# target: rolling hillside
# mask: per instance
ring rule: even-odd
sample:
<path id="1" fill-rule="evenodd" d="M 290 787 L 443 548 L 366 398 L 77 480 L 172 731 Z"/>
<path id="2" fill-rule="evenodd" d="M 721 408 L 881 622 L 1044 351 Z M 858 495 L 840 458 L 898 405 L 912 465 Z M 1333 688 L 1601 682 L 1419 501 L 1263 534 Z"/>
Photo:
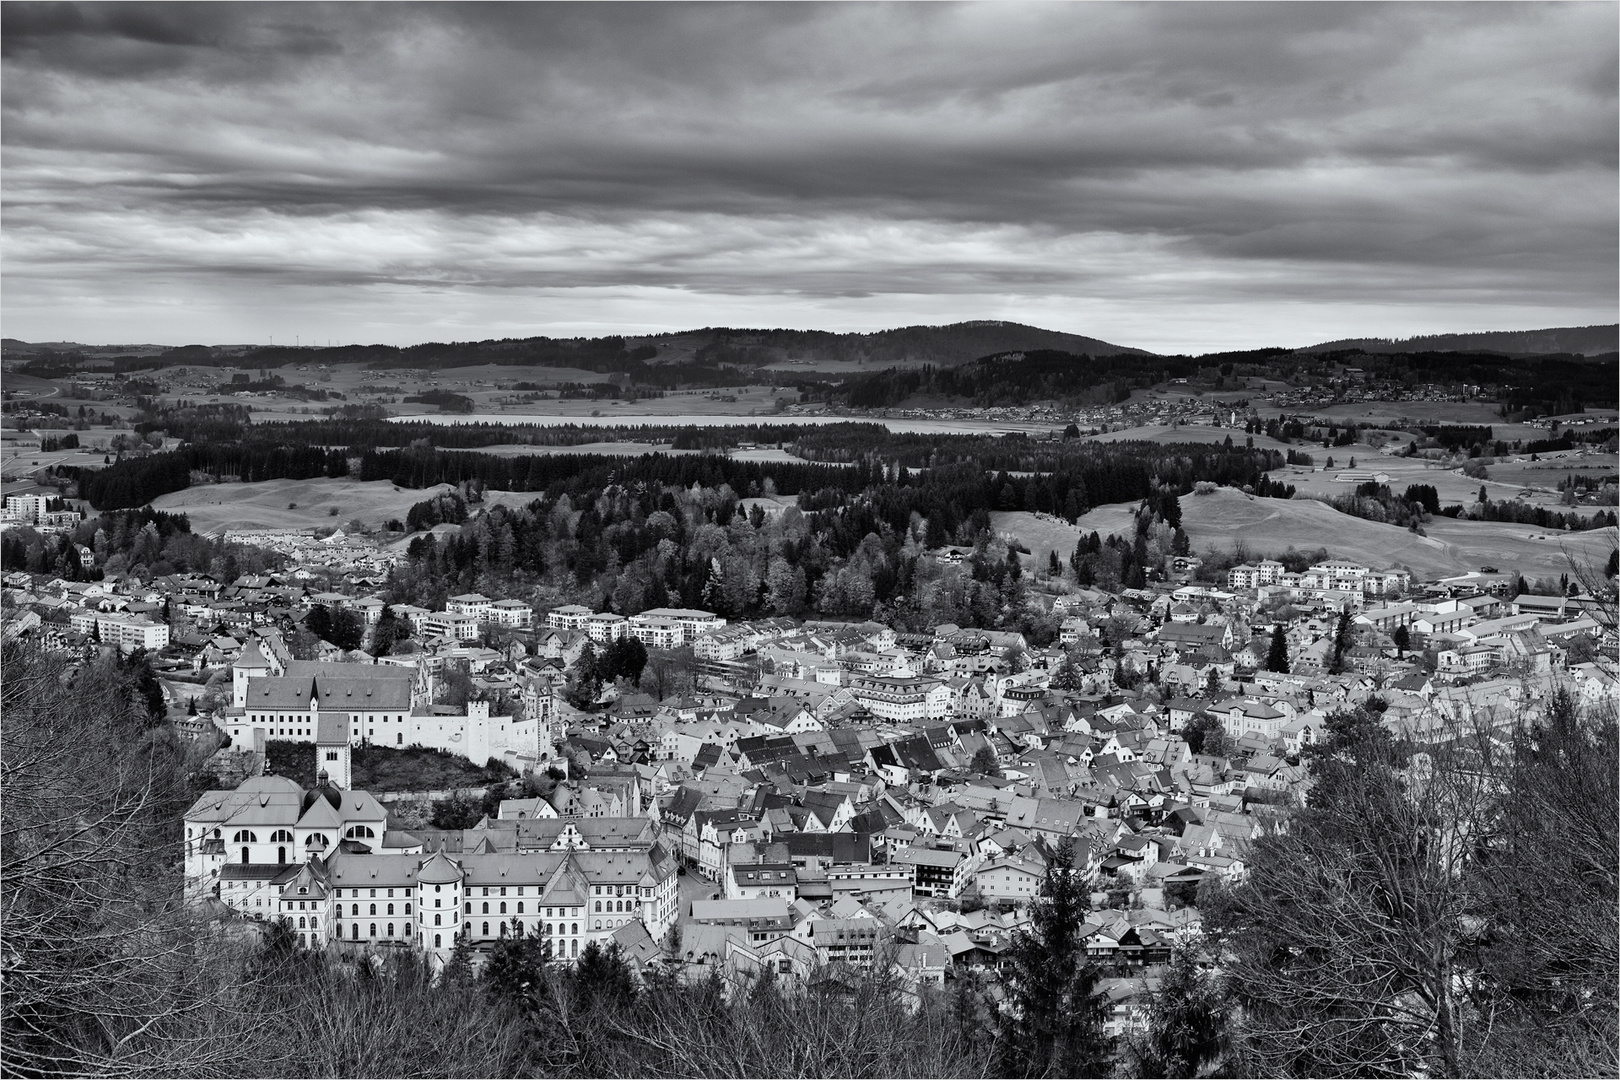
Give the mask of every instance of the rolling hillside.
<path id="1" fill-rule="evenodd" d="M 660 358 L 688 355 L 698 360 L 763 364 L 857 363 L 880 366 L 926 363 L 949 366 L 1004 352 L 1050 350 L 1089 356 L 1127 355 L 1152 356 L 1149 352 L 1088 337 L 1009 322 L 984 320 L 937 326 L 911 326 L 873 332 L 841 334 L 809 330 L 713 328 L 633 339 L 660 348 Z"/>
<path id="2" fill-rule="evenodd" d="M 1567 533 L 1508 523 L 1437 519 L 1424 526 L 1429 535 L 1420 537 L 1402 528 L 1351 518 L 1318 501 L 1254 498 L 1227 487 L 1208 495 L 1182 498 L 1183 524 L 1196 552 L 1229 548 L 1241 541 L 1255 557 L 1278 553 L 1292 547 L 1302 550 L 1326 548 L 1331 555 L 1374 567 L 1405 566 L 1419 576 L 1450 575 L 1479 570 L 1483 564 L 1519 572 L 1528 577 L 1556 577 L 1569 569 L 1565 548 L 1578 557 L 1606 558 L 1615 541 L 1613 530 Z M 1132 505 L 1117 504 L 1097 507 L 1079 520 L 1080 529 L 1130 535 Z"/>
<path id="3" fill-rule="evenodd" d="M 1498 331 L 1421 336 L 1402 340 L 1373 338 L 1337 340 L 1308 347 L 1301 352 L 1325 352 L 1357 349 L 1369 353 L 1422 352 L 1492 352 L 1515 356 L 1547 355 L 1560 353 L 1593 356 L 1620 351 L 1620 324 L 1520 331 Z"/>

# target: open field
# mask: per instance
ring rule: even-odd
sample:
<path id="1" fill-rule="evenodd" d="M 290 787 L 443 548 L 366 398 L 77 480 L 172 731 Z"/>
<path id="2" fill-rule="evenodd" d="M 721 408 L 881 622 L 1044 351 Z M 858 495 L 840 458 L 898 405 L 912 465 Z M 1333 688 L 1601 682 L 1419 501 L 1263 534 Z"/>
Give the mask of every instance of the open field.
<path id="1" fill-rule="evenodd" d="M 0 439 L 0 477 L 8 481 L 27 478 L 40 469 L 59 465 L 72 466 L 102 465 L 103 455 L 102 451 L 86 452 L 78 449 L 53 451 L 48 453 L 40 451 L 37 438 L 26 441 L 14 439 Z"/>
<path id="2" fill-rule="evenodd" d="M 1409 420 L 1422 424 L 1482 425 L 1495 426 L 1502 423 L 1497 404 L 1490 402 L 1373 401 L 1340 403 L 1312 410 L 1313 414 L 1326 419 L 1354 420 L 1360 423 Z M 1283 411 L 1296 411 L 1260 408 L 1262 415 Z"/>
<path id="3" fill-rule="evenodd" d="M 1055 517 L 1041 516 L 1025 511 L 993 511 L 990 515 L 993 530 L 999 534 L 1009 534 L 1019 539 L 1031 551 L 1023 560 L 1045 567 L 1049 551 L 1056 551 L 1060 560 L 1066 564 L 1083 533 L 1081 529 Z M 1114 531 L 1127 531 L 1130 527 L 1130 514 L 1121 506 L 1120 517 L 1125 522 Z"/>
<path id="4" fill-rule="evenodd" d="M 1110 442 L 1141 440 L 1169 443 L 1207 443 L 1220 444 L 1230 437 L 1236 446 L 1243 446 L 1245 440 L 1252 438 L 1254 447 L 1287 451 L 1291 445 L 1261 434 L 1250 436 L 1240 429 L 1193 424 L 1176 425 L 1146 425 L 1103 433 L 1087 437 L 1087 441 Z"/>
<path id="5" fill-rule="evenodd" d="M 1575 452 L 1541 456 L 1540 461 L 1519 460 L 1491 465 L 1488 471 L 1492 479 L 1513 487 L 1526 487 L 1556 491 L 1559 483 L 1570 476 L 1600 478 L 1615 476 L 1620 469 L 1620 455 L 1593 451 L 1582 453 Z"/>
<path id="6" fill-rule="evenodd" d="M 1562 534 L 1514 523 L 1476 522 L 1438 518 L 1424 526 L 1429 535 L 1423 538 L 1401 528 L 1350 517 L 1314 500 L 1283 500 L 1255 498 L 1226 487 L 1206 496 L 1189 495 L 1181 500 L 1183 523 L 1196 552 L 1229 548 L 1241 541 L 1255 557 L 1279 553 L 1291 546 L 1303 550 L 1325 547 L 1331 554 L 1373 567 L 1406 566 L 1419 576 L 1461 574 L 1489 565 L 1535 577 L 1556 576 L 1569 568 L 1562 549 L 1602 562 L 1615 543 L 1614 529 Z M 1088 532 L 1129 534 L 1133 504 L 1115 504 L 1096 508 L 1080 519 L 1079 527 Z"/>
<path id="7" fill-rule="evenodd" d="M 353 479 L 320 478 L 301 480 L 273 480 L 254 483 L 203 484 L 153 499 L 153 509 L 189 515 L 194 533 L 215 534 L 227 528 L 264 529 L 303 529 L 317 527 L 344 527 L 356 518 L 369 528 L 377 528 L 391 518 L 403 519 L 412 505 L 452 489 L 447 484 L 418 490 L 398 488 L 388 481 L 361 482 Z M 532 492 L 488 491 L 484 504 L 525 505 L 537 496 Z"/>
<path id="8" fill-rule="evenodd" d="M 7 392 L 20 396 L 40 399 L 58 397 L 62 391 L 60 386 L 53 381 L 19 373 L 7 373 L 4 378 L 4 388 Z"/>
<path id="9" fill-rule="evenodd" d="M 1569 510 L 1560 506 L 1557 484 L 1568 475 L 1602 476 L 1615 474 L 1617 458 L 1614 454 L 1590 453 L 1565 459 L 1498 463 L 1488 466 L 1489 479 L 1482 481 L 1464 475 L 1459 467 L 1423 459 L 1379 455 L 1354 446 L 1325 451 L 1320 449 L 1311 451 L 1318 467 L 1287 466 L 1267 474 L 1274 480 L 1294 485 L 1301 494 L 1332 496 L 1353 494 L 1357 483 L 1335 479 L 1347 469 L 1352 456 L 1357 460 L 1357 471 L 1388 474 L 1388 487 L 1399 496 L 1412 484 L 1434 485 L 1442 505 L 1475 503 L 1482 483 L 1493 502 L 1511 500 L 1528 488 L 1533 492 L 1522 500 L 1527 504 Z M 1321 467 L 1330 453 L 1336 464 L 1332 470 Z"/>
<path id="10" fill-rule="evenodd" d="M 1267 406 L 1256 410 L 1265 417 L 1284 413 L 1309 412 L 1312 416 L 1327 420 L 1353 420 L 1360 424 L 1374 424 L 1393 427 L 1403 423 L 1408 426 L 1437 425 L 1478 425 L 1491 427 L 1493 438 L 1506 441 L 1542 439 L 1548 437 L 1548 422 L 1510 423 L 1502 421 L 1496 405 L 1489 403 L 1433 402 L 1404 401 L 1390 402 L 1343 403 L 1312 410 L 1285 410 Z"/>
<path id="11" fill-rule="evenodd" d="M 666 443 L 620 441 L 612 442 L 605 441 L 570 445 L 503 444 L 477 448 L 476 452 L 508 457 L 539 455 L 596 454 L 614 456 L 638 456 L 654 453 L 672 456 L 681 456 L 706 453 L 697 449 L 676 449 Z M 775 446 L 733 450 L 728 456 L 735 460 L 769 463 L 790 463 L 805 464 L 809 462 Z M 826 463 L 838 465 L 848 465 L 854 463 Z"/>

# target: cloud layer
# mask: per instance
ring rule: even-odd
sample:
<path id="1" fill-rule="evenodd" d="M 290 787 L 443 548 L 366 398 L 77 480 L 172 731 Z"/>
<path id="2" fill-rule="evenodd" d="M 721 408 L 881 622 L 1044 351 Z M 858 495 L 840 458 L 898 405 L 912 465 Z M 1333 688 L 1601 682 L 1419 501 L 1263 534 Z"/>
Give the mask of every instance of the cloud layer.
<path id="1" fill-rule="evenodd" d="M 3 32 L 4 327 L 10 337 L 98 341 L 415 340 L 733 324 L 857 329 L 971 318 L 1012 318 L 1163 351 L 1296 344 L 1337 337 L 1616 321 L 1617 9 L 1613 4 L 1054 4 L 1032 5 L 4 5 Z"/>

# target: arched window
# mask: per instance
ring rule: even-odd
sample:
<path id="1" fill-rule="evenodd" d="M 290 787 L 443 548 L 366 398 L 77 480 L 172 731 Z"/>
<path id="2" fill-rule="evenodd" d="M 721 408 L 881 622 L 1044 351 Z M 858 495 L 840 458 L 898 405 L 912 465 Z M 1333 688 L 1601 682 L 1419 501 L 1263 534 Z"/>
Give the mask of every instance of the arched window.
<path id="1" fill-rule="evenodd" d="M 369 936 L 373 938 L 377 937 L 377 924 L 372 922 L 369 926 Z"/>
<path id="2" fill-rule="evenodd" d="M 571 926 L 571 933 L 576 936 L 579 932 L 578 924 L 574 922 Z"/>
<path id="3" fill-rule="evenodd" d="M 304 916 L 299 916 L 298 921 L 298 926 L 301 930 L 307 928 L 306 919 Z"/>
<path id="4" fill-rule="evenodd" d="M 434 947 L 438 948 L 442 947 L 442 937 L 438 934 L 434 934 Z"/>
<path id="5" fill-rule="evenodd" d="M 269 843 L 290 843 L 294 842 L 294 837 L 292 833 L 285 829 L 279 829 L 272 834 L 269 839 Z"/>
<path id="6" fill-rule="evenodd" d="M 318 929 L 318 916 L 310 916 L 310 929 Z"/>
<path id="7" fill-rule="evenodd" d="M 277 851 L 277 864 L 285 864 L 287 860 L 286 852 L 287 850 L 285 846 L 278 846 Z"/>
<path id="8" fill-rule="evenodd" d="M 395 928 L 393 923 L 387 923 L 387 936 L 391 938 L 395 933 Z"/>
<path id="9" fill-rule="evenodd" d="M 518 901 L 516 908 L 516 913 L 520 915 L 524 913 L 524 905 L 523 901 Z"/>
<path id="10" fill-rule="evenodd" d="M 396 734 L 396 745 L 402 745 L 403 741 L 403 737 L 402 732 Z"/>
<path id="11" fill-rule="evenodd" d="M 305 843 L 306 849 L 314 851 L 324 850 L 329 845 L 329 840 L 323 834 L 315 833 L 309 836 Z"/>
<path id="12" fill-rule="evenodd" d="M 489 904 L 486 900 L 482 905 L 482 914 L 489 914 Z"/>
<path id="13" fill-rule="evenodd" d="M 360 928 L 359 924 L 353 924 L 351 930 L 351 939 L 358 940 L 360 933 Z"/>
<path id="14" fill-rule="evenodd" d="M 499 903 L 499 913 L 503 915 L 507 913 L 507 906 L 504 901 Z"/>
<path id="15" fill-rule="evenodd" d="M 358 916 L 359 912 L 359 905 L 353 903 L 351 913 L 354 916 Z"/>
<path id="16" fill-rule="evenodd" d="M 579 941 L 576 939 L 571 942 L 571 956 L 577 959 L 579 952 Z"/>
<path id="17" fill-rule="evenodd" d="M 373 902 L 370 906 L 369 914 L 373 916 L 377 915 L 377 905 Z"/>
<path id="18" fill-rule="evenodd" d="M 595 911 L 599 914 L 602 910 L 602 904 L 599 899 L 595 904 Z"/>
<path id="19" fill-rule="evenodd" d="M 346 831 L 345 836 L 350 839 L 370 839 L 375 838 L 375 833 L 369 826 L 363 825 L 352 826 Z"/>
<path id="20" fill-rule="evenodd" d="M 553 924 L 549 923 L 545 923 L 545 933 L 549 935 L 554 932 L 553 928 Z"/>
<path id="21" fill-rule="evenodd" d="M 394 904 L 390 903 L 386 905 L 386 914 L 390 915 L 390 916 L 394 914 Z"/>
<path id="22" fill-rule="evenodd" d="M 258 839 L 255 833 L 247 830 L 239 830 L 234 837 L 233 842 L 238 843 L 257 843 Z"/>
<path id="23" fill-rule="evenodd" d="M 482 936 L 488 937 L 489 932 L 489 924 L 487 921 L 482 923 Z"/>

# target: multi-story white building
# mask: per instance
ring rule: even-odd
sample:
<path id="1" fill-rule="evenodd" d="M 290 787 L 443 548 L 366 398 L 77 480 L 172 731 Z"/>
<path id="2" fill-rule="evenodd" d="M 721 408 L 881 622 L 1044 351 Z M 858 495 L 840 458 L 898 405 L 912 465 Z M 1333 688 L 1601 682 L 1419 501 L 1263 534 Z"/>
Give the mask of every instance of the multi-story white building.
<path id="1" fill-rule="evenodd" d="M 8 515 L 21 522 L 38 523 L 48 511 L 51 497 L 40 495 L 21 495 L 19 496 L 7 496 L 4 501 L 4 508 Z"/>
<path id="2" fill-rule="evenodd" d="M 687 626 L 676 620 L 642 613 L 629 620 L 630 634 L 649 648 L 667 649 L 678 648 L 685 643 Z"/>
<path id="3" fill-rule="evenodd" d="M 478 593 L 469 593 L 449 598 L 446 603 L 446 610 L 450 613 L 458 615 L 469 615 L 478 620 L 487 620 L 491 618 L 494 601 Z"/>
<path id="4" fill-rule="evenodd" d="M 584 629 L 587 635 L 593 642 L 605 643 L 621 639 L 630 634 L 630 622 L 625 616 L 612 613 L 593 613 L 584 620 Z"/>
<path id="5" fill-rule="evenodd" d="M 556 959 L 573 961 L 590 941 L 604 942 L 623 925 L 640 920 L 654 938 L 661 938 L 678 917 L 676 861 L 659 842 L 611 842 L 595 851 L 585 832 L 612 838 L 624 831 L 602 821 L 583 831 L 564 822 L 556 843 L 499 854 L 485 842 L 462 856 L 421 852 L 421 843 L 405 833 L 386 833 L 386 812 L 368 793 L 323 786 L 307 791 L 283 776 L 252 777 L 234 791 L 209 791 L 185 813 L 184 857 L 186 894 L 193 902 L 214 895 L 243 917 L 281 921 L 305 948 L 416 949 L 441 965 L 459 939 L 472 943 L 476 953 L 506 933 L 542 934 L 552 942 Z"/>
<path id="6" fill-rule="evenodd" d="M 209 791 L 200 796 L 184 816 L 185 839 L 183 853 L 187 895 L 194 898 L 214 894 L 238 912 L 270 917 L 280 909 L 269 890 L 279 878 L 290 878 L 292 867 L 335 851 L 342 840 L 350 840 L 381 851 L 387 813 L 369 794 L 326 787 L 306 791 L 284 776 L 251 777 L 233 791 Z"/>
<path id="7" fill-rule="evenodd" d="M 592 613 L 591 609 L 580 605 L 565 605 L 552 609 L 547 615 L 548 628 L 562 630 L 583 630 L 585 621 Z"/>
<path id="8" fill-rule="evenodd" d="M 953 693 L 949 685 L 939 680 L 907 675 L 894 676 L 859 676 L 853 679 L 850 686 L 855 698 L 876 717 L 895 722 L 917 721 L 948 716 L 951 710 Z"/>
<path id="9" fill-rule="evenodd" d="M 533 609 L 527 604 L 521 601 L 512 599 L 504 599 L 491 603 L 488 620 L 502 626 L 525 629 L 533 626 Z"/>
<path id="10" fill-rule="evenodd" d="M 730 626 L 705 632 L 693 642 L 694 654 L 698 659 L 723 662 L 736 660 L 748 651 L 754 639 L 753 633 L 745 626 Z"/>
<path id="11" fill-rule="evenodd" d="M 1382 596 L 1402 592 L 1408 589 L 1411 583 L 1411 573 L 1405 570 L 1370 571 L 1364 580 L 1363 587 L 1367 595 Z"/>
<path id="12" fill-rule="evenodd" d="M 170 628 L 167 624 L 153 621 L 143 617 L 96 611 L 82 611 L 69 618 L 72 629 L 84 634 L 96 633 L 104 644 L 155 651 L 168 645 L 170 638 Z"/>
<path id="13" fill-rule="evenodd" d="M 673 621 L 683 627 L 686 640 L 694 639 L 705 631 L 727 626 L 727 620 L 713 613 L 694 609 L 666 608 L 652 608 L 635 617 Z"/>
<path id="14" fill-rule="evenodd" d="M 429 636 L 444 636 L 456 641 L 471 641 L 478 638 L 480 619 L 473 615 L 447 611 L 430 613 L 419 619 L 420 633 Z"/>

